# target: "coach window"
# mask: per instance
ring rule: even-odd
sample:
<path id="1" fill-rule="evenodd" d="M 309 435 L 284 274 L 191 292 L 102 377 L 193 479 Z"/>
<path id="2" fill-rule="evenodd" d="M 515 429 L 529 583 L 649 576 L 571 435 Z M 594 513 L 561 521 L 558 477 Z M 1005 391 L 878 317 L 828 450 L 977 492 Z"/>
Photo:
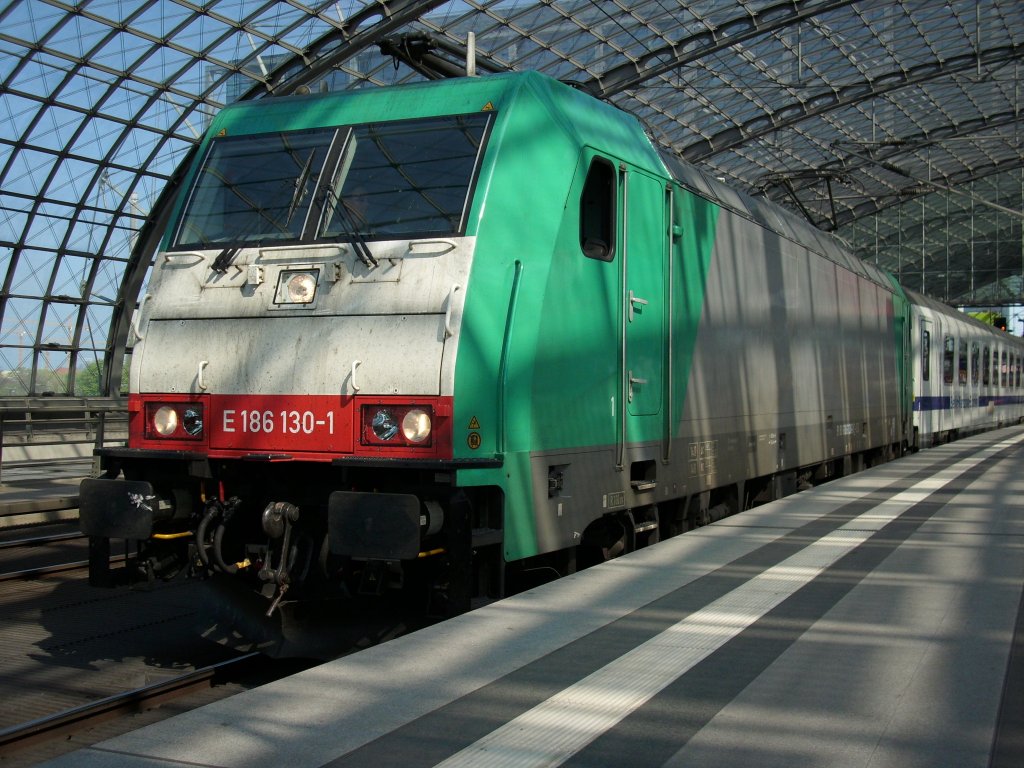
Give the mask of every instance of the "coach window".
<path id="1" fill-rule="evenodd" d="M 972 386 L 976 387 L 979 383 L 980 367 L 980 346 L 977 342 L 973 342 L 971 348 L 971 357 L 970 370 Z"/>
<path id="2" fill-rule="evenodd" d="M 999 387 L 999 351 L 997 348 L 993 350 L 992 361 L 993 366 L 992 371 L 992 387 Z"/>
<path id="3" fill-rule="evenodd" d="M 1019 354 L 1016 356 L 1015 373 L 1015 387 L 1019 389 L 1021 386 L 1021 357 Z"/>
<path id="4" fill-rule="evenodd" d="M 955 346 L 953 337 L 949 336 L 944 336 L 943 364 L 943 382 L 948 385 L 953 383 L 954 369 Z"/>
<path id="5" fill-rule="evenodd" d="M 966 386 L 968 379 L 968 344 L 966 340 L 960 339 L 958 346 L 958 381 L 961 386 Z"/>
<path id="6" fill-rule="evenodd" d="M 1004 350 L 1001 354 L 1001 373 L 1000 382 L 1002 387 L 1005 388 L 1009 386 L 1009 372 L 1008 353 Z"/>
<path id="7" fill-rule="evenodd" d="M 614 257 L 615 224 L 616 216 L 616 174 L 613 165 L 603 158 L 595 157 L 591 162 L 580 198 L 580 222 L 579 235 L 581 249 L 587 257 L 603 261 L 611 261 Z"/>
<path id="8" fill-rule="evenodd" d="M 983 386 L 989 386 L 990 382 L 990 349 L 987 345 L 983 348 L 982 359 L 982 382 Z"/>
<path id="9" fill-rule="evenodd" d="M 922 358 L 921 362 L 922 368 L 922 381 L 930 381 L 930 330 L 922 330 L 922 343 L 921 350 Z"/>

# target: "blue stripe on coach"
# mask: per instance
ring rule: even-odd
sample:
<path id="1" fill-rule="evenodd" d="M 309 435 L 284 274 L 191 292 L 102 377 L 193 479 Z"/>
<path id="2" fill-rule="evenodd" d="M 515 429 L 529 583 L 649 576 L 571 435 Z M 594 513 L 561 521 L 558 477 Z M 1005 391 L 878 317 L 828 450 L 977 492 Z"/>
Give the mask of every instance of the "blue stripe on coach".
<path id="1" fill-rule="evenodd" d="M 1024 396 L 1014 396 L 1003 395 L 999 396 L 979 396 L 976 402 L 965 402 L 968 398 L 941 396 L 916 397 L 913 404 L 913 410 L 918 412 L 929 411 L 959 409 L 977 407 L 986 407 L 990 404 L 997 406 L 1019 405 L 1024 402 Z"/>

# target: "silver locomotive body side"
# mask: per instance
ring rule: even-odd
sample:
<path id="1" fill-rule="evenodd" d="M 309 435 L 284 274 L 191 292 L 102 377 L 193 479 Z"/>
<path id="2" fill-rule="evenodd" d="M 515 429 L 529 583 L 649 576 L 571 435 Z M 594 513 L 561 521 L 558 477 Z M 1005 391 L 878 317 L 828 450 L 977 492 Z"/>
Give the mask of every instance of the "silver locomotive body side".
<path id="1" fill-rule="evenodd" d="M 735 479 L 755 479 L 845 460 L 870 461 L 900 452 L 905 408 L 898 398 L 898 340 L 894 322 L 893 290 L 880 276 L 822 256 L 819 252 L 739 217 L 723 215 L 718 232 L 687 394 L 682 430 L 690 454 L 713 453 L 715 458 L 690 463 L 705 488 Z"/>

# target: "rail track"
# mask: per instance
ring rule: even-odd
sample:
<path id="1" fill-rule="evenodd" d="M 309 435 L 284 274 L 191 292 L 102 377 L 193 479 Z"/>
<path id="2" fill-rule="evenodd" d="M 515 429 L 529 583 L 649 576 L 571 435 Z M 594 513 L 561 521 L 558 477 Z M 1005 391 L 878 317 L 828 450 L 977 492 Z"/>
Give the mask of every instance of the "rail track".
<path id="1" fill-rule="evenodd" d="M 20 467 L 5 461 L 0 496 L 0 678 L 0 764 L 5 768 L 23 768 L 289 673 L 288 667 L 277 670 L 259 658 L 243 657 L 199 638 L 195 633 L 197 591 L 182 584 L 140 584 L 128 590 L 95 590 L 87 586 L 88 540 L 77 531 L 78 479 L 91 471 L 91 459 L 80 462 L 53 462 Z M 114 561 L 125 558 L 115 550 Z"/>
<path id="2" fill-rule="evenodd" d="M 11 571 L 0 573 L 0 582 L 35 579 L 43 576 L 68 572 L 80 571 L 84 574 L 88 573 L 89 560 L 83 560 Z M 124 555 L 111 556 L 111 564 L 121 563 L 126 559 Z"/>
<path id="3" fill-rule="evenodd" d="M 67 533 L 55 534 L 2 541 L 0 541 L 0 550 L 21 547 L 29 547 L 40 546 L 52 543 L 81 539 L 85 538 L 84 534 L 73 532 Z"/>
<path id="4" fill-rule="evenodd" d="M 0 758 L 33 745 L 65 737 L 69 734 L 89 728 L 112 718 L 152 709 L 168 701 L 214 685 L 230 671 L 264 658 L 258 653 L 250 653 L 196 670 L 165 681 L 130 690 L 12 727 L 0 730 Z"/>
<path id="5" fill-rule="evenodd" d="M 184 709 L 190 709 L 251 686 L 232 684 L 247 673 L 236 653 L 202 639 L 198 633 L 199 585 L 185 582 L 140 583 L 126 590 L 97 590 L 88 586 L 87 539 L 65 523 L 0 529 L 0 673 L 0 764 L 6 768 L 23 768 L 141 726 Z"/>
<path id="6" fill-rule="evenodd" d="M 55 528 L 67 528 L 66 524 L 37 526 L 32 529 L 19 529 L 10 533 L 17 537 L 0 540 L 0 582 L 34 579 L 51 574 L 86 569 L 88 565 L 87 537 L 76 531 L 62 530 L 56 533 L 48 532 Z M 110 559 L 112 563 L 124 562 L 124 554 L 118 553 Z M 30 534 L 30 530 L 43 531 L 34 535 Z"/>

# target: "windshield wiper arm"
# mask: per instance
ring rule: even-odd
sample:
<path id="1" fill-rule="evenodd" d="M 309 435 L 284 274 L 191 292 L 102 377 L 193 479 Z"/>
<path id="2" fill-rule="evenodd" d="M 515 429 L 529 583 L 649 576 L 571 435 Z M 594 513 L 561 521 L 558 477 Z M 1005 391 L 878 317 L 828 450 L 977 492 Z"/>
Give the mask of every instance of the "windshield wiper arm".
<path id="1" fill-rule="evenodd" d="M 222 250 L 214 261 L 211 268 L 213 272 L 220 274 L 226 273 L 228 268 L 241 249 L 236 247 L 234 248 L 226 248 Z"/>
<path id="2" fill-rule="evenodd" d="M 285 222 L 286 225 L 290 224 L 298 207 L 305 198 L 306 189 L 314 157 L 315 152 L 311 152 L 309 157 L 294 183 L 295 187 L 289 206 Z"/>
<path id="3" fill-rule="evenodd" d="M 335 195 L 335 205 L 336 213 L 340 216 L 343 226 L 342 234 L 350 237 L 356 255 L 368 268 L 374 268 L 378 266 L 378 262 L 370 250 L 363 235 L 359 231 L 344 201 L 339 199 Z"/>

